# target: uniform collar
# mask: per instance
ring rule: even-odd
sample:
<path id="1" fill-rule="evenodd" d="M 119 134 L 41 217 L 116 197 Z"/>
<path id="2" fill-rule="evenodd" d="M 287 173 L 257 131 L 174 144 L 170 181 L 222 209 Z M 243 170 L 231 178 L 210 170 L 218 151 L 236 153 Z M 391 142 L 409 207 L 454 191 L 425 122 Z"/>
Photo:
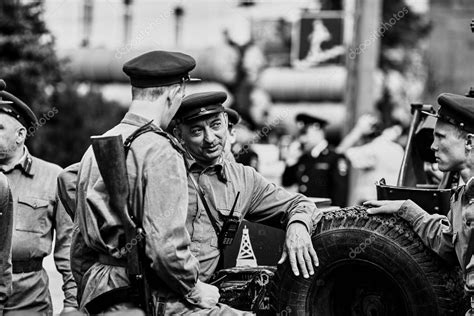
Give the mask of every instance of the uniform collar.
<path id="1" fill-rule="evenodd" d="M 227 176 L 225 170 L 225 160 L 221 154 L 218 160 L 214 165 L 205 167 L 200 164 L 187 152 L 184 156 L 188 167 L 190 172 L 208 173 L 211 174 L 215 173 L 220 181 L 227 184 Z"/>
<path id="2" fill-rule="evenodd" d="M 311 150 L 311 155 L 313 158 L 317 158 L 328 146 L 328 144 L 327 140 L 323 140 Z"/>
<path id="3" fill-rule="evenodd" d="M 28 150 L 26 146 L 24 146 L 24 152 L 20 159 L 19 160 L 11 169 L 3 171 L 5 172 L 3 173 L 8 173 L 15 169 L 19 169 L 29 176 L 33 176 L 34 174 L 33 169 L 32 171 L 33 160 L 31 155 Z"/>
<path id="4" fill-rule="evenodd" d="M 127 112 L 124 117 L 121 121 L 122 124 L 127 124 L 140 127 L 150 122 L 150 119 L 148 119 L 138 114 L 133 113 L 131 112 Z M 153 121 L 152 126 L 153 124 L 156 128 L 161 129 L 161 128 L 156 125 Z"/>

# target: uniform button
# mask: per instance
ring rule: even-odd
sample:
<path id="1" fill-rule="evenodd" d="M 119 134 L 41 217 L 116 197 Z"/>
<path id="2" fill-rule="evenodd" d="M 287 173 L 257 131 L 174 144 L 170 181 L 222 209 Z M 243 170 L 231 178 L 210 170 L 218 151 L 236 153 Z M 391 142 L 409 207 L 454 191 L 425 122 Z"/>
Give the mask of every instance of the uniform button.
<path id="1" fill-rule="evenodd" d="M 33 205 L 34 208 L 37 208 L 37 204 L 36 201 Z"/>
<path id="2" fill-rule="evenodd" d="M 307 183 L 309 181 L 309 177 L 307 175 L 303 175 L 301 178 L 301 180 L 303 183 Z"/>
<path id="3" fill-rule="evenodd" d="M 306 185 L 302 185 L 299 187 L 301 193 L 302 192 L 306 192 L 307 190 L 307 189 Z"/>

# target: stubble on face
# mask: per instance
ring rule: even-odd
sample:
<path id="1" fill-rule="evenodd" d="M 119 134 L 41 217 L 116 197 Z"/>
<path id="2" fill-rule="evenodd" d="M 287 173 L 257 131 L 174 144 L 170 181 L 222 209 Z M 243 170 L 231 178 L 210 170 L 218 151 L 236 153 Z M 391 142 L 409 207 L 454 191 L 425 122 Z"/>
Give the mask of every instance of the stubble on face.
<path id="1" fill-rule="evenodd" d="M 227 137 L 227 122 L 223 114 L 219 113 L 205 118 L 181 125 L 181 137 L 184 142 L 186 148 L 191 155 L 198 161 L 206 165 L 211 165 L 215 163 L 222 154 Z"/>

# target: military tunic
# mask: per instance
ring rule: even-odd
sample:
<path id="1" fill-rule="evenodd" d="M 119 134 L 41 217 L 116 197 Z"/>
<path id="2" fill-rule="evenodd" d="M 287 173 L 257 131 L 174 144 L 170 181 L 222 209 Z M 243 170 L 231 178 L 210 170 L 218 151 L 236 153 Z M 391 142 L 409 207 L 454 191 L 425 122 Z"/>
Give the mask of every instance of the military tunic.
<path id="1" fill-rule="evenodd" d="M 5 311 L 16 311 L 21 310 L 50 315 L 53 311 L 48 285 L 48 275 L 42 267 L 42 261 L 44 257 L 51 253 L 53 240 L 53 230 L 55 234 L 54 258 L 56 267 L 63 277 L 64 307 L 77 307 L 76 296 L 76 286 L 70 268 L 70 248 L 72 228 L 72 222 L 58 198 L 56 180 L 57 176 L 62 170 L 59 166 L 46 162 L 30 155 L 25 146 L 25 152 L 20 161 L 13 169 L 4 171 L 10 183 L 13 198 L 14 224 L 12 246 L 13 280 L 13 290 L 5 307 Z M 26 269 L 35 271 L 26 271 Z"/>
<path id="2" fill-rule="evenodd" d="M 451 205 L 450 210 L 447 216 L 436 214 L 429 214 L 416 204 L 410 200 L 405 201 L 402 205 L 398 213 L 401 217 L 411 224 L 414 230 L 428 247 L 449 262 L 454 263 L 457 261 L 461 266 L 464 273 L 468 270 L 474 268 L 474 261 L 472 261 L 472 252 L 468 251 L 468 246 L 471 241 L 471 236 L 474 223 L 474 204 L 463 203 L 462 196 L 464 192 L 465 186 L 462 186 L 456 191 L 451 200 Z"/>
<path id="3" fill-rule="evenodd" d="M 298 191 L 303 194 L 310 197 L 318 197 L 329 198 L 332 200 L 332 204 L 343 207 L 347 205 L 348 189 L 348 162 L 344 156 L 336 153 L 331 147 L 326 146 L 320 150 L 314 150 L 308 153 L 303 154 L 295 165 L 286 167 L 282 177 L 282 186 L 298 185 Z"/>
<path id="4" fill-rule="evenodd" d="M 146 252 L 151 262 L 151 281 L 154 295 L 171 299 L 186 296 L 194 286 L 198 276 L 198 263 L 189 250 L 189 235 L 185 228 L 187 205 L 187 187 L 186 174 L 182 158 L 165 137 L 149 132 L 135 139 L 129 151 L 126 163 L 130 188 L 129 201 L 132 210 L 143 210 L 143 225 L 146 236 Z M 73 265 L 81 296 L 80 308 L 84 309 L 85 305 L 99 295 L 116 288 L 129 285 L 125 266 L 109 265 L 93 259 L 95 254 L 99 256 L 107 256 L 120 260 L 120 250 L 125 247 L 123 227 L 119 216 L 112 211 L 107 203 L 108 195 L 90 147 L 81 161 L 77 182 L 77 196 L 75 218 Z M 121 135 L 124 139 L 149 120 L 132 113 L 127 113 L 122 122 L 104 135 Z"/>
<path id="5" fill-rule="evenodd" d="M 296 221 L 303 222 L 311 233 L 312 225 L 312 216 L 316 216 L 318 212 L 316 205 L 300 194 L 291 193 L 269 182 L 252 168 L 241 164 L 222 159 L 215 165 L 204 168 L 192 159 L 188 159 L 190 171 L 205 194 L 206 200 L 214 217 L 218 222 L 218 226 L 222 227 L 224 216 L 228 216 L 238 192 L 241 192 L 233 215 L 253 222 L 261 223 L 286 230 L 287 226 Z M 207 281 L 216 270 L 220 255 L 217 236 L 215 231 L 193 184 L 190 180 L 188 185 L 189 199 L 188 215 L 186 225 L 191 237 L 191 250 L 200 263 L 200 271 L 199 278 L 203 281 Z"/>

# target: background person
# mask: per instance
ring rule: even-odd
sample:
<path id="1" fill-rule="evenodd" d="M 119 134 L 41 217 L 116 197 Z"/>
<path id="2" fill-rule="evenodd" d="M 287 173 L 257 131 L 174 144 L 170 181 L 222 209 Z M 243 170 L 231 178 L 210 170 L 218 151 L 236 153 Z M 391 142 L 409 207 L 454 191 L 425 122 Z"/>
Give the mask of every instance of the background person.
<path id="1" fill-rule="evenodd" d="M 282 176 L 282 186 L 298 185 L 298 192 L 310 197 L 317 197 L 330 198 L 333 205 L 344 207 L 347 203 L 348 185 L 348 172 L 349 166 L 346 158 L 342 155 L 335 152 L 326 139 L 325 132 L 325 128 L 328 123 L 326 120 L 306 114 L 302 113 L 296 116 L 296 121 L 299 126 L 299 131 L 298 140 L 301 145 L 301 152 L 293 157 L 286 157 L 286 167 Z"/>
<path id="2" fill-rule="evenodd" d="M 355 179 L 350 198 L 348 204 L 360 204 L 365 201 L 377 198 L 375 183 L 384 178 L 387 184 L 394 185 L 397 183 L 398 176 L 404 153 L 404 149 L 396 142 L 402 133 L 402 127 L 396 124 L 383 130 L 382 132 L 378 131 L 379 120 L 375 116 L 367 114 L 360 117 L 357 122 L 354 128 L 349 132 L 336 149 L 337 152 L 345 155 L 350 162 Z"/>
<path id="3" fill-rule="evenodd" d="M 53 236 L 55 236 L 54 257 L 57 269 L 63 276 L 64 307 L 63 312 L 73 311 L 77 308 L 76 295 L 76 286 L 70 268 L 70 249 L 72 228 L 73 224 L 57 196 L 56 178 L 62 170 L 59 166 L 44 161 L 31 155 L 24 143 L 29 129 L 36 126 L 37 120 L 35 115 L 27 105 L 14 96 L 3 94 L 13 102 L 0 105 L 0 126 L 2 126 L 0 137 L 0 149 L 4 154 L 0 156 L 0 170 L 7 177 L 10 184 L 13 201 L 14 224 L 12 243 L 12 292 L 5 306 L 5 315 L 16 313 L 39 313 L 45 315 L 52 315 L 53 309 L 48 284 L 48 276 L 43 267 L 43 259 L 52 252 Z"/>

